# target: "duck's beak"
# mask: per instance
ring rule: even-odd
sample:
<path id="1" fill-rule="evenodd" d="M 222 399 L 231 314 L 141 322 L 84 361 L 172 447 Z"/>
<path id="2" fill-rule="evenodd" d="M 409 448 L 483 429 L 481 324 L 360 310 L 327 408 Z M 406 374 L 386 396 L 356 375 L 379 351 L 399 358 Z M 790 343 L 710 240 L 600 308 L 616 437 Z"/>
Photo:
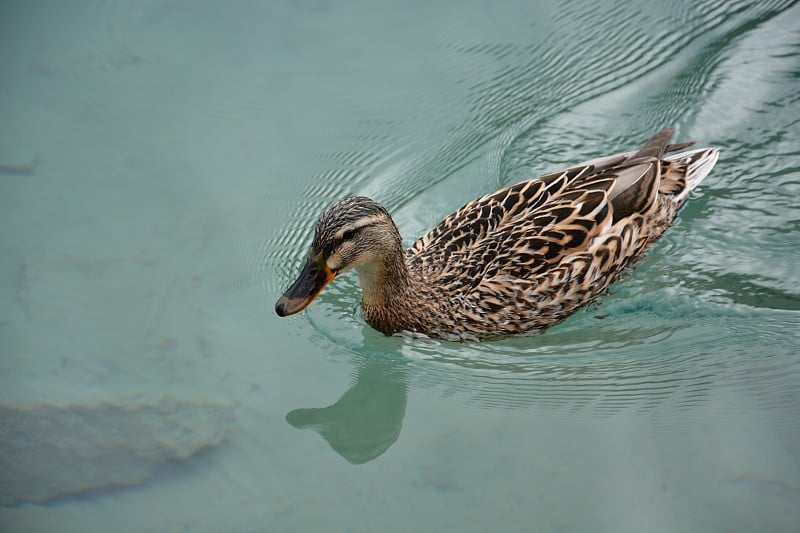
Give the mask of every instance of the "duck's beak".
<path id="1" fill-rule="evenodd" d="M 279 316 L 287 316 L 299 312 L 310 304 L 322 290 L 336 275 L 327 265 L 321 253 L 316 255 L 312 253 L 298 278 L 294 283 L 281 297 L 276 304 L 275 309 Z"/>

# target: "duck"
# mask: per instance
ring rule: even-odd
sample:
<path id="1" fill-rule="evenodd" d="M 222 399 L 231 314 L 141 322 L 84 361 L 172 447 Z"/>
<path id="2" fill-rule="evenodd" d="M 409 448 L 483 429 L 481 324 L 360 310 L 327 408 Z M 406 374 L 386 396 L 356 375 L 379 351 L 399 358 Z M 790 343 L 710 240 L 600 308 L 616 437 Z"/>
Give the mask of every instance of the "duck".
<path id="1" fill-rule="evenodd" d="M 275 304 L 276 313 L 283 318 L 305 309 L 334 278 L 354 268 L 361 288 L 361 315 L 369 326 L 387 335 L 407 335 L 439 338 L 450 341 L 476 341 L 539 332 L 569 316 L 630 270 L 669 227 L 692 190 L 707 176 L 719 158 L 718 148 L 687 149 L 694 141 L 671 144 L 674 127 L 659 131 L 638 150 L 601 157 L 505 187 L 475 199 L 449 215 L 404 251 L 401 234 L 386 207 L 365 196 L 349 196 L 330 205 L 317 219 L 308 256 L 300 274 Z"/>

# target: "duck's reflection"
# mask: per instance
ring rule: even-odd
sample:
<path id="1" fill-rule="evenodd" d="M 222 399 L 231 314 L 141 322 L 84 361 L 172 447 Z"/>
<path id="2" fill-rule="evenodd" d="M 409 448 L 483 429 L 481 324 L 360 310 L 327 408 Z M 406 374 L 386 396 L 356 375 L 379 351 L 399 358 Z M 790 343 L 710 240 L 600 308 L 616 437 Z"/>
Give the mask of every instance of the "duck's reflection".
<path id="1" fill-rule="evenodd" d="M 295 409 L 285 417 L 293 427 L 313 429 L 322 436 L 337 453 L 353 464 L 363 464 L 378 458 L 396 442 L 402 428 L 411 376 L 416 374 L 415 387 L 433 386 L 449 391 L 464 391 L 474 403 L 492 408 L 522 408 L 586 410 L 601 416 L 613 415 L 624 409 L 651 410 L 667 399 L 688 406 L 701 402 L 709 395 L 714 376 L 705 369 L 704 345 L 715 341 L 686 328 L 697 320 L 693 317 L 686 319 L 684 309 L 675 308 L 676 318 L 653 321 L 648 313 L 617 311 L 604 320 L 586 319 L 549 330 L 546 338 L 516 337 L 493 343 L 460 344 L 420 339 L 375 338 L 368 349 L 375 355 L 350 352 L 356 373 L 355 382 L 337 401 L 328 407 Z M 664 351 L 662 347 L 668 338 L 673 351 Z M 424 380 L 418 380 L 420 366 L 424 364 Z M 687 354 L 676 358 L 675 353 Z"/>
<path id="2" fill-rule="evenodd" d="M 337 453 L 353 464 L 366 463 L 382 455 L 399 438 L 407 402 L 407 369 L 402 362 L 388 358 L 360 356 L 356 361 L 357 376 L 354 384 L 331 406 L 320 408 L 301 408 L 289 412 L 286 417 L 288 423 L 299 429 L 310 428 L 318 432 Z"/>

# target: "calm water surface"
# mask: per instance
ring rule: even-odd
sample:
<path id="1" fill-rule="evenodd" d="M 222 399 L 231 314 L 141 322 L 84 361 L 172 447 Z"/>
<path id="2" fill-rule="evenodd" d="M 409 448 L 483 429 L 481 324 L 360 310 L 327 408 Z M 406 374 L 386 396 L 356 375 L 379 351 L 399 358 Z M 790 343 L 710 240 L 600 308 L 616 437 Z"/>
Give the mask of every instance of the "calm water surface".
<path id="1" fill-rule="evenodd" d="M 800 5 L 795 2 L 505 2 L 413 3 L 320 0 L 233 2 L 120 1 L 108 2 L 24 2 L 0 7 L 0 463 L 0 531 L 385 531 L 420 530 L 797 531 L 800 527 Z M 721 148 L 720 162 L 645 261 L 606 296 L 542 335 L 477 344 L 383 337 L 360 321 L 356 277 L 343 275 L 305 312 L 287 320 L 276 317 L 272 305 L 300 268 L 317 214 L 331 202 L 350 194 L 369 195 L 390 208 L 408 244 L 465 201 L 496 188 L 591 157 L 633 149 L 656 130 L 675 123 L 680 137 Z"/>

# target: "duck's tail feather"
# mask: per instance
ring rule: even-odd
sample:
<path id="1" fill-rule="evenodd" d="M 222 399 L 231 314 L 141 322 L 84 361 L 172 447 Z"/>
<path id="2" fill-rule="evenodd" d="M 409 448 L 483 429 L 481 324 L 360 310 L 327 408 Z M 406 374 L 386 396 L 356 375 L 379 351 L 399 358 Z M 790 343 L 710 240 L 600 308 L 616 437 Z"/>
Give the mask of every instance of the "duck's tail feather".
<path id="1" fill-rule="evenodd" d="M 673 127 L 669 127 L 662 130 L 657 133 L 637 152 L 631 157 L 631 161 L 648 158 L 661 158 L 669 146 L 669 142 L 673 136 L 675 131 Z"/>
<path id="2" fill-rule="evenodd" d="M 693 140 L 676 143 L 670 143 L 675 131 L 674 127 L 668 127 L 655 134 L 643 147 L 630 158 L 632 160 L 640 158 L 654 157 L 661 158 L 664 153 L 673 152 L 687 148 L 695 144 Z"/>
<path id="3" fill-rule="evenodd" d="M 664 150 L 665 153 L 672 152 L 685 149 L 695 144 L 697 141 L 692 140 L 688 141 L 684 141 L 684 142 L 668 144 Z"/>
<path id="4" fill-rule="evenodd" d="M 709 173 L 717 161 L 719 154 L 719 150 L 715 148 L 703 148 L 665 157 L 661 170 L 661 180 L 659 188 L 659 193 L 673 195 L 673 201 L 679 206 L 685 201 L 688 195 Z"/>

